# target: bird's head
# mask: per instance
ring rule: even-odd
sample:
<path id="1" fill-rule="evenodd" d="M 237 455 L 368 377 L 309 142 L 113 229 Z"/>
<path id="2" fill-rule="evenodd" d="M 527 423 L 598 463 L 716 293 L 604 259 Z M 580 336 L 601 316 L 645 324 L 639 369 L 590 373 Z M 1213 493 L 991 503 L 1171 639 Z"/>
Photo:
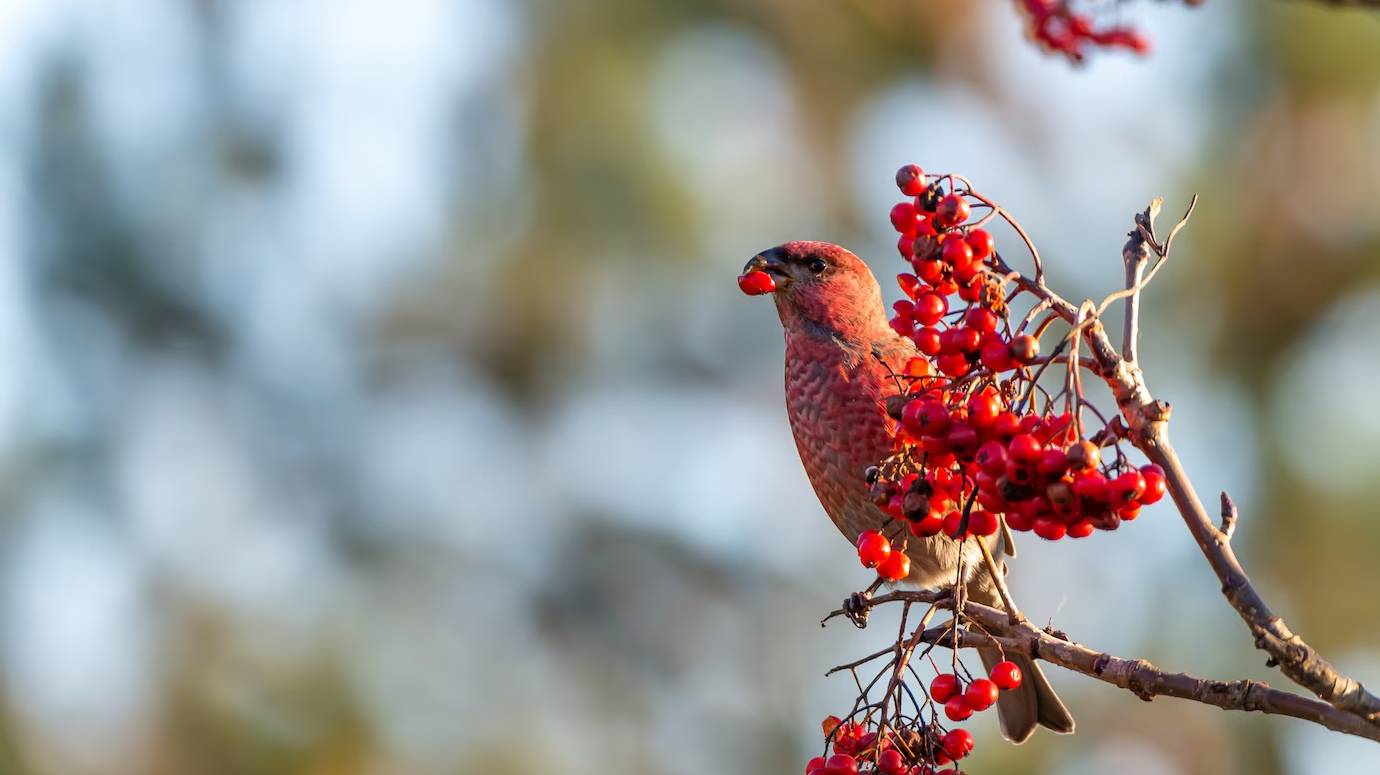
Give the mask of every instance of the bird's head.
<path id="1" fill-rule="evenodd" d="M 852 339 L 875 338 L 889 330 L 879 286 L 868 266 L 849 250 L 826 242 L 794 241 L 763 251 L 749 259 L 739 279 L 740 288 L 751 295 L 768 294 L 773 296 L 783 327 L 807 326 Z"/>

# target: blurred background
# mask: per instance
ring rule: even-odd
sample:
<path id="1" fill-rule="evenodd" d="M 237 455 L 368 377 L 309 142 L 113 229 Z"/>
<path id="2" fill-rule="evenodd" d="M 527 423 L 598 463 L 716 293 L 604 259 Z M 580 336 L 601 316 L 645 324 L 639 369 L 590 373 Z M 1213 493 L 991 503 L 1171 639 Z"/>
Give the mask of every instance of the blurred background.
<path id="1" fill-rule="evenodd" d="M 795 773 L 820 749 L 819 719 L 847 709 L 851 683 L 824 670 L 888 643 L 893 626 L 818 628 L 819 618 L 870 579 L 823 515 L 802 473 L 782 411 L 781 336 L 770 304 L 738 293 L 733 278 L 751 253 L 793 237 L 848 244 L 883 274 L 900 270 L 887 217 L 899 164 L 963 173 L 1022 217 L 1065 296 L 1100 296 L 1121 280 L 1120 249 L 1133 212 L 1161 194 L 1172 218 L 1197 191 L 1202 205 L 1148 299 L 1144 357 L 1152 389 L 1175 403 L 1174 434 L 1205 498 L 1227 488 L 1243 507 L 1236 545 L 1259 587 L 1294 627 L 1356 677 L 1380 686 L 1380 527 L 1374 493 L 1380 461 L 1380 17 L 1309 2 L 1130 3 L 1111 10 L 1153 37 L 1152 56 L 1102 55 L 1078 69 L 1029 45 L 1010 1 L 836 0 L 11 0 L 0 4 L 0 721 L 0 773 L 92 773 Z M 1023 541 L 1013 581 L 1024 610 L 1095 647 L 1205 676 L 1289 682 L 1267 669 L 1167 500 L 1123 531 L 1077 544 Z M 974 773 L 1368 773 L 1380 771 L 1380 746 L 1298 722 L 1162 699 L 1152 703 L 1056 668 L 1049 671 L 1080 722 L 1078 735 L 1008 747 L 981 718 Z"/>

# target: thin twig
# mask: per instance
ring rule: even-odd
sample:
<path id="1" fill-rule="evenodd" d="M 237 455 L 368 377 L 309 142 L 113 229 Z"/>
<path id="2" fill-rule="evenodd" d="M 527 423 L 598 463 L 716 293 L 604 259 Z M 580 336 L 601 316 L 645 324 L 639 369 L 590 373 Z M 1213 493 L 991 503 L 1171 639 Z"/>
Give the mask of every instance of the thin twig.
<path id="1" fill-rule="evenodd" d="M 975 537 L 977 543 L 981 550 L 986 567 L 1003 605 L 1011 622 L 1016 623 L 1024 620 L 1024 616 L 1017 608 L 1006 584 L 1003 576 L 987 544 L 985 537 L 980 535 Z"/>

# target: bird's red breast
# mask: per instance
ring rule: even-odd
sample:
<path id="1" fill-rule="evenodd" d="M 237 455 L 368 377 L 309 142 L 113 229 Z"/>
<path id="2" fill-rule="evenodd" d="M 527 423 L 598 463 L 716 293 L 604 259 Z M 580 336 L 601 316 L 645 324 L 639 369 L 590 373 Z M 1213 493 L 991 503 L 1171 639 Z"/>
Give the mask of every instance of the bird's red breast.
<path id="1" fill-rule="evenodd" d="M 804 468 L 826 512 L 849 540 L 855 540 L 861 531 L 878 527 L 885 517 L 869 499 L 864 470 L 892 454 L 894 422 L 885 411 L 885 399 L 902 391 L 893 376 L 912 354 L 898 337 L 888 342 L 850 342 L 829 332 L 786 328 L 785 397 L 789 421 Z"/>

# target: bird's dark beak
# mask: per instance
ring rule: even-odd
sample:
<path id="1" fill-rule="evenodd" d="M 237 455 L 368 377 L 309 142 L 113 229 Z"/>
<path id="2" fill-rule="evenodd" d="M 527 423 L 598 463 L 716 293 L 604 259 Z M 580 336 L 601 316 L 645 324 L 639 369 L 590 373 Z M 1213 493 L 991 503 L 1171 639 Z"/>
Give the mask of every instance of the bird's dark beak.
<path id="1" fill-rule="evenodd" d="M 753 291 L 744 286 L 745 291 L 752 293 L 762 293 L 782 290 L 793 280 L 787 268 L 784 256 L 779 248 L 772 248 L 756 255 L 747 261 L 740 276 L 740 287 L 744 278 L 749 278 L 759 272 L 764 273 L 770 277 L 771 288 Z"/>
<path id="2" fill-rule="evenodd" d="M 789 279 L 784 258 L 779 248 L 772 248 L 754 256 L 744 265 L 743 274 L 759 270 L 771 274 L 779 281 L 783 279 Z"/>

